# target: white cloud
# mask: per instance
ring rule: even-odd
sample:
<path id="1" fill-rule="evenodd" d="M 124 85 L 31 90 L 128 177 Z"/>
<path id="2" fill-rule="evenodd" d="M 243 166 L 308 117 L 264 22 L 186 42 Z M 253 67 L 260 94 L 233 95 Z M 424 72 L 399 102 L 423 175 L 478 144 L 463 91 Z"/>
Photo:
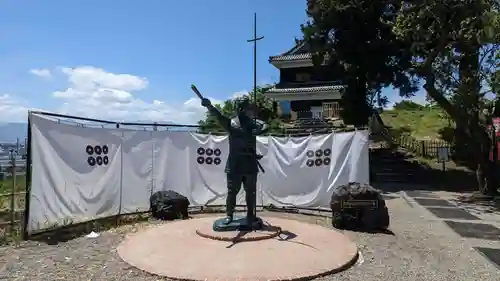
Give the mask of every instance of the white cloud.
<path id="1" fill-rule="evenodd" d="M 29 72 L 33 75 L 48 79 L 52 77 L 52 74 L 50 70 L 48 69 L 43 68 L 40 68 L 36 69 L 31 69 Z"/>
<path id="2" fill-rule="evenodd" d="M 70 85 L 67 89 L 54 92 L 52 96 L 63 101 L 63 105 L 56 111 L 65 114 L 112 120 L 142 121 L 147 120 L 163 122 L 168 121 L 183 124 L 194 124 L 199 120 L 204 118 L 206 111 L 201 105 L 199 99 L 195 97 L 191 98 L 184 102 L 175 103 L 156 100 L 149 102 L 142 99 L 137 96 L 138 91 L 146 89 L 148 85 L 148 79 L 129 74 L 113 74 L 102 69 L 89 66 L 70 68 L 64 67 L 60 69 L 66 76 Z M 213 103 L 219 103 L 219 100 L 212 100 Z"/>
<path id="3" fill-rule="evenodd" d="M 146 78 L 136 76 L 128 74 L 116 74 L 107 72 L 103 69 L 90 66 L 82 66 L 84 67 L 70 68 L 64 67 L 60 70 L 69 77 L 69 82 L 82 89 L 91 90 L 97 88 L 103 88 L 116 89 L 126 91 L 136 91 L 144 89 L 148 86 L 148 82 Z"/>
<path id="4" fill-rule="evenodd" d="M 0 94 L 0 120 L 7 122 L 27 122 L 27 113 L 31 108 L 27 107 L 24 101 L 16 98 L 7 94 Z"/>
<path id="5" fill-rule="evenodd" d="M 107 72 L 103 69 L 90 66 L 83 66 L 74 68 L 62 67 L 57 70 L 66 77 L 68 84 L 67 88 L 53 92 L 52 96 L 58 101 L 53 107 L 44 109 L 31 108 L 29 103 L 25 100 L 5 94 L 0 94 L 0 121 L 12 122 L 17 121 L 26 122 L 28 110 L 50 111 L 69 115 L 120 121 L 143 121 L 174 122 L 180 124 L 194 124 L 205 117 L 206 109 L 201 106 L 200 100 L 196 97 L 192 97 L 185 101 L 159 100 L 148 101 L 140 96 L 142 91 L 147 89 L 149 83 L 146 78 L 128 74 L 119 74 Z M 30 73 L 43 77 L 51 77 L 56 74 L 47 69 L 31 69 Z M 240 91 L 232 96 L 239 96 L 247 91 Z M 212 103 L 216 104 L 223 102 L 212 98 Z"/>
<path id="6" fill-rule="evenodd" d="M 248 91 L 246 90 L 241 90 L 243 91 L 238 91 L 232 94 L 231 99 L 234 99 L 243 97 L 243 96 L 248 94 Z"/>

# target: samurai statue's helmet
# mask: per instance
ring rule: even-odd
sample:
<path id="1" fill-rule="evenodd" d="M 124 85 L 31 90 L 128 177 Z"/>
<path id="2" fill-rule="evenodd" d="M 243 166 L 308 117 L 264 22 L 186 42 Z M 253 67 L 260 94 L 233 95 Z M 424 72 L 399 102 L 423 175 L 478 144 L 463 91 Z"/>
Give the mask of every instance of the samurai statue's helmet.
<path id="1" fill-rule="evenodd" d="M 244 112 L 248 109 L 250 108 L 250 103 L 248 99 L 249 98 L 239 98 L 241 99 L 236 99 L 234 102 L 234 108 L 237 114 Z"/>
<path id="2" fill-rule="evenodd" d="M 267 125 L 261 120 L 255 118 L 255 112 L 258 116 L 258 111 L 256 105 L 252 104 L 248 98 L 242 98 L 234 100 L 234 109 L 236 116 L 231 120 L 232 124 L 239 124 L 236 126 L 241 126 L 245 127 L 244 123 L 245 124 L 256 123 L 248 128 L 252 128 L 255 129 L 255 125 L 258 127 L 257 132 L 259 134 L 267 130 Z"/>

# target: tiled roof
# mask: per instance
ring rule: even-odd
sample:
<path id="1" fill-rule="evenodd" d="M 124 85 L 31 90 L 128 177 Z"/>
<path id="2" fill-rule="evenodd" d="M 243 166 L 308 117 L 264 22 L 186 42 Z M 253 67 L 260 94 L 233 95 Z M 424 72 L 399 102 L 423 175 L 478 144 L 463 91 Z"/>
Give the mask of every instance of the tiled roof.
<path id="1" fill-rule="evenodd" d="M 329 91 L 342 89 L 345 87 L 341 85 L 327 85 L 329 86 L 324 86 L 306 87 L 286 88 L 272 88 L 266 91 L 265 93 L 291 93 L 310 92 L 316 92 Z"/>
<path id="2" fill-rule="evenodd" d="M 284 61 L 295 60 L 310 59 L 312 58 L 307 41 L 304 41 L 297 44 L 291 49 L 286 52 L 276 56 L 270 56 L 269 61 Z"/>
<path id="3" fill-rule="evenodd" d="M 269 59 L 270 63 L 272 61 L 283 61 L 298 60 L 307 59 L 311 59 L 312 57 L 311 53 L 302 53 L 304 54 L 287 55 L 271 56 Z"/>

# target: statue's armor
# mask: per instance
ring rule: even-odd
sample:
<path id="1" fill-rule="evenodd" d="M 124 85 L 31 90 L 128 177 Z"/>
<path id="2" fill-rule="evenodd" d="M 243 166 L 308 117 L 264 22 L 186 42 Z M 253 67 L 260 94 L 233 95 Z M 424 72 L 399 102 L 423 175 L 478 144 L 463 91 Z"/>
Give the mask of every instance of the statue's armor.
<path id="1" fill-rule="evenodd" d="M 230 118 L 229 135 L 229 153 L 225 169 L 225 173 L 235 173 L 245 175 L 256 175 L 259 170 L 257 162 L 259 156 L 257 155 L 256 148 L 256 133 L 260 133 L 265 127 L 260 120 L 257 123 L 252 120 L 252 123 L 247 125 L 251 125 L 251 128 L 242 128 L 239 117 Z"/>
<path id="2" fill-rule="evenodd" d="M 256 151 L 256 135 L 260 134 L 267 129 L 265 123 L 259 120 L 253 120 L 240 112 L 238 116 L 230 119 L 222 114 L 213 106 L 208 109 L 218 120 L 220 125 L 227 131 L 229 139 L 229 153 L 226 164 L 225 170 L 227 177 L 227 184 L 228 192 L 226 200 L 226 211 L 228 218 L 232 219 L 236 203 L 236 197 L 242 186 L 244 187 L 247 207 L 247 219 L 252 220 L 256 217 L 255 211 L 257 177 L 260 167 L 258 161 L 262 156 L 258 155 Z"/>

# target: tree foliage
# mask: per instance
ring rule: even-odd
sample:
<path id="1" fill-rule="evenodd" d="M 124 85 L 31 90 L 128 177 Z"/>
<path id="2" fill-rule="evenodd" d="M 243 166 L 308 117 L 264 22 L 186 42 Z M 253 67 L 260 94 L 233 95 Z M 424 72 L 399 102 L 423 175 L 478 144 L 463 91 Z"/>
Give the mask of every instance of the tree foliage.
<path id="1" fill-rule="evenodd" d="M 262 87 L 258 86 L 256 90 L 256 101 L 254 98 L 254 92 L 250 92 L 235 98 L 226 100 L 220 104 L 213 105 L 224 115 L 230 117 L 235 117 L 235 104 L 236 100 L 244 99 L 248 99 L 252 105 L 256 105 L 257 109 L 257 118 L 262 120 L 269 125 L 268 133 L 276 133 L 281 132 L 281 125 L 282 123 L 278 116 L 277 104 L 263 95 L 263 91 L 268 87 L 266 86 Z M 219 124 L 213 115 L 212 116 L 208 111 L 205 119 L 198 122 L 200 128 L 200 132 L 205 133 L 216 133 L 223 132 L 223 128 Z"/>
<path id="2" fill-rule="evenodd" d="M 393 108 L 397 110 L 421 110 L 425 109 L 425 106 L 422 105 L 417 103 L 410 100 L 404 100 L 394 104 Z"/>
<path id="3" fill-rule="evenodd" d="M 353 116 L 368 110 L 364 102 L 373 92 L 390 85 L 400 90 L 401 95 L 411 95 L 417 88 L 418 82 L 422 81 L 428 96 L 455 122 L 458 139 L 467 144 L 462 146 L 477 165 L 478 184 L 483 192 L 494 192 L 494 185 L 489 155 L 492 143 L 487 127 L 491 115 L 482 113 L 488 105 L 488 96 L 499 100 L 499 63 L 500 21 L 498 0 L 414 0 L 410 1 L 378 0 L 308 0 L 307 12 L 311 20 L 302 26 L 305 40 L 310 40 L 315 54 L 315 65 L 321 64 L 326 57 L 326 64 L 330 67 L 341 65 L 343 70 L 343 79 L 348 88 L 343 98 L 345 109 L 351 111 Z M 352 117 L 346 116 L 351 122 L 358 123 L 367 116 Z M 492 183 L 484 182 L 485 178 Z"/>
<path id="4" fill-rule="evenodd" d="M 447 0 L 425 1 L 410 1 L 400 11 L 394 30 L 399 40 L 403 40 L 411 43 L 412 67 L 407 71 L 425 82 L 424 88 L 429 96 L 454 120 L 456 127 L 456 149 L 463 154 L 472 156 L 468 158 L 477 164 L 476 170 L 480 189 L 485 193 L 496 193 L 496 183 L 489 155 L 492 145 L 491 135 L 487 128 L 492 119 L 490 113 L 484 114 L 486 103 L 485 98 L 487 93 L 494 94 L 495 86 L 492 78 L 498 70 L 495 61 L 499 41 L 498 34 L 498 11 L 497 2 L 484 0 Z"/>
<path id="5" fill-rule="evenodd" d="M 304 39 L 309 41 L 314 53 L 314 60 L 316 65 L 325 62 L 333 70 L 341 69 L 340 77 L 346 88 L 341 105 L 343 109 L 342 118 L 348 124 L 361 125 L 366 123 L 371 113 L 371 109 L 368 103 L 369 98 L 389 85 L 399 89 L 402 95 L 410 97 L 417 89 L 417 82 L 404 72 L 409 67 L 410 59 L 409 54 L 402 52 L 407 46 L 406 42 L 398 40 L 392 30 L 399 6 L 388 4 L 396 1 L 362 1 L 340 0 L 309 0 L 307 12 L 310 19 L 302 28 Z"/>

